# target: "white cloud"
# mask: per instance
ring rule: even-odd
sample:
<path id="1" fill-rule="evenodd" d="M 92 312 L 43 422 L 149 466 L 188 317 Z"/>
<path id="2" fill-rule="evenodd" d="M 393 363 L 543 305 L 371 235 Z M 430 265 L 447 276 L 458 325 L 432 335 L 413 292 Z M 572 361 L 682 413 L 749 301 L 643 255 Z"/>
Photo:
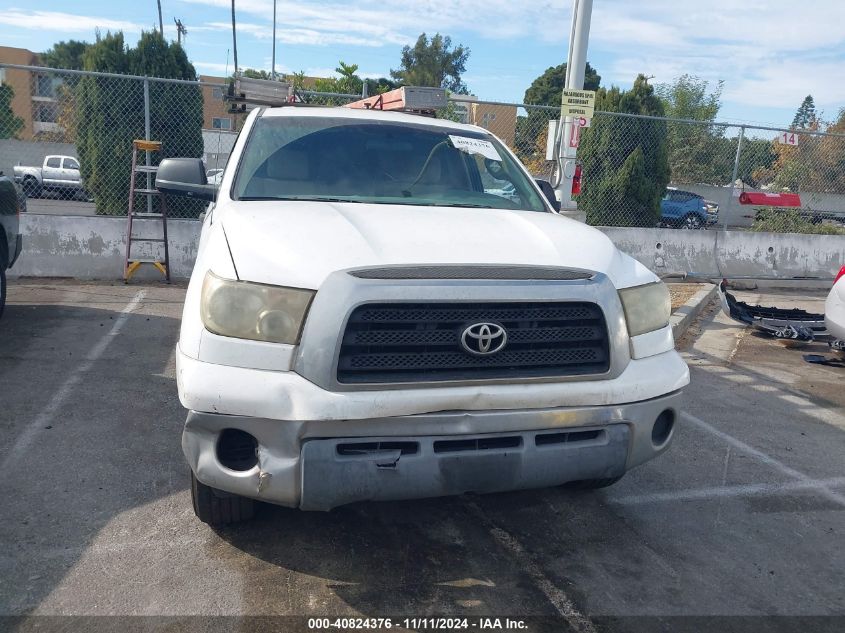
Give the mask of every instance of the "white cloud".
<path id="1" fill-rule="evenodd" d="M 277 42 L 282 44 L 323 46 L 332 45 L 343 45 L 373 47 L 378 47 L 382 46 L 381 42 L 372 38 L 358 37 L 342 33 L 301 28 L 277 28 Z M 260 40 L 269 40 L 272 36 L 272 24 L 262 24 L 237 22 L 237 30 L 239 35 L 246 34 Z M 200 31 L 231 31 L 231 23 L 212 22 L 193 29 Z"/>
<path id="2" fill-rule="evenodd" d="M 193 64 L 196 69 L 214 73 L 218 73 L 223 74 L 227 73 L 231 74 L 234 70 L 232 65 L 213 62 L 208 62 L 194 61 Z"/>
<path id="3" fill-rule="evenodd" d="M 64 33 L 86 33 L 93 34 L 95 30 L 108 31 L 138 32 L 142 31 L 142 26 L 136 23 L 93 16 L 77 15 L 59 12 L 47 11 L 28 11 L 14 8 L 7 10 L 0 11 L 0 23 L 18 28 L 45 31 L 54 31 Z"/>
<path id="4" fill-rule="evenodd" d="M 797 108 L 806 95 L 813 94 L 817 106 L 834 108 L 828 115 L 836 115 L 835 107 L 845 105 L 845 82 L 842 77 L 844 60 L 828 61 L 811 59 L 799 60 L 784 60 L 776 65 L 767 66 L 752 76 L 739 82 L 726 86 L 725 98 L 733 102 L 751 105 L 771 105 Z"/>
<path id="5" fill-rule="evenodd" d="M 666 82 L 686 72 L 713 81 L 726 80 L 724 99 L 727 103 L 795 109 L 805 94 L 813 94 L 818 106 L 833 113 L 845 100 L 845 0 L 817 0 L 802 4 L 789 0 L 655 0 L 603 0 L 594 4 L 589 55 L 605 81 L 627 86 L 639 71 L 655 76 L 654 83 Z M 386 51 L 394 61 L 397 47 L 413 42 L 420 32 L 452 34 L 456 42 L 484 40 L 531 43 L 531 50 L 551 57 L 540 60 L 523 56 L 512 59 L 481 58 L 478 52 L 470 59 L 468 80 L 519 84 L 518 95 L 534 76 L 525 76 L 526 69 L 549 66 L 565 58 L 571 7 L 570 0 L 536 0 L 530 3 L 511 0 L 358 0 L 353 4 L 340 0 L 277 0 L 277 42 L 292 48 L 327 47 L 356 49 L 341 58 L 362 59 L 369 68 L 378 68 Z M 0 26 L 91 36 L 94 30 L 123 30 L 132 34 L 151 27 L 156 14 L 149 12 L 150 24 L 69 13 L 12 8 L 0 12 Z M 273 0 L 237 0 L 238 33 L 246 42 L 259 39 L 261 48 L 271 37 Z M 209 32 L 209 38 L 231 40 L 228 14 L 232 0 L 182 0 L 203 8 L 202 18 L 189 25 L 189 33 Z M 196 64 L 200 68 L 217 72 L 225 65 Z M 557 52 L 536 43 L 558 45 Z M 207 58 L 213 58 L 212 45 L 207 45 Z M 199 44 L 189 36 L 188 48 Z"/>
<path id="6" fill-rule="evenodd" d="M 420 0 L 414 3 L 403 0 L 361 0 L 353 5 L 332 0 L 328 2 L 294 2 L 283 0 L 277 6 L 279 33 L 285 28 L 342 34 L 354 40 L 350 45 L 368 46 L 402 45 L 412 42 L 421 31 L 434 32 L 473 32 L 492 39 L 509 39 L 519 37 L 530 37 L 546 41 L 558 40 L 561 30 L 567 30 L 569 10 L 561 8 L 561 3 L 544 0 L 527 5 L 506 0 Z M 238 15 L 257 16 L 269 22 L 272 16 L 272 0 L 239 0 L 237 7 Z M 230 0 L 185 0 L 192 3 L 223 8 L 230 7 Z M 559 25 L 561 29 L 548 29 L 549 24 Z"/>
<path id="7" fill-rule="evenodd" d="M 303 70 L 306 76 L 313 77 L 329 78 L 330 77 L 338 78 L 341 76 L 336 72 L 335 68 L 325 67 L 308 67 Z M 376 79 L 389 77 L 389 71 L 382 72 L 368 71 L 363 71 L 359 69 L 356 73 L 358 77 L 365 79 Z"/>
<path id="8" fill-rule="evenodd" d="M 667 82 L 686 72 L 713 81 L 725 79 L 724 101 L 763 107 L 795 108 L 806 94 L 813 94 L 817 104 L 834 107 L 845 102 L 845 4 L 840 0 L 817 0 L 808 9 L 787 0 L 710 0 L 705 3 L 695 0 L 653 0 L 645 4 L 615 0 L 596 7 L 592 20 L 591 53 L 600 52 L 613 60 L 609 68 L 599 68 L 604 81 L 627 85 L 639 71 L 655 76 L 655 82 Z"/>

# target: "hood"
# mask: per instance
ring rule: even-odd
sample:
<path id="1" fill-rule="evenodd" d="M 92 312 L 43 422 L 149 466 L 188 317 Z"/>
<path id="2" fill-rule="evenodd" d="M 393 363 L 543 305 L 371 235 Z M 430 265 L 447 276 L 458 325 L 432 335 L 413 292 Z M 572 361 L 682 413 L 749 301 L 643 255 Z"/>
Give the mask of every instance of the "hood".
<path id="1" fill-rule="evenodd" d="M 267 284 L 317 289 L 329 274 L 339 270 L 379 265 L 435 264 L 515 264 L 571 267 L 603 272 L 620 288 L 651 281 L 655 278 L 647 269 L 619 252 L 602 232 L 581 223 L 550 213 L 488 209 L 420 207 L 347 203 L 305 202 L 240 201 L 225 210 L 222 222 L 239 278 Z"/>

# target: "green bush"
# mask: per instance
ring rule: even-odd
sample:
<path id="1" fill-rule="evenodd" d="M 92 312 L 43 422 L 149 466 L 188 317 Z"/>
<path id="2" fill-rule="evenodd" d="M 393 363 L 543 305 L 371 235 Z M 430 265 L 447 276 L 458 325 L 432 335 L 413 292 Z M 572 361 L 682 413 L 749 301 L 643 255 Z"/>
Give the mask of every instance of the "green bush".
<path id="1" fill-rule="evenodd" d="M 670 178 L 668 155 L 666 122 L 661 120 L 625 118 L 603 115 L 592 120 L 592 127 L 585 130 L 578 153 L 583 162 L 584 187 L 577 205 L 586 212 L 588 223 L 592 225 L 631 226 L 655 226 L 660 216 L 660 203 Z M 611 112 L 659 116 L 664 114 L 663 105 L 644 75 L 639 75 L 630 91 L 621 91 L 617 88 L 598 90 L 595 109 Z"/>
<path id="2" fill-rule="evenodd" d="M 812 221 L 813 211 L 809 210 L 800 211 L 796 209 L 782 209 L 771 207 L 765 207 L 758 210 L 750 230 L 756 232 L 770 232 L 833 235 L 845 235 L 845 226 L 828 223 Z"/>

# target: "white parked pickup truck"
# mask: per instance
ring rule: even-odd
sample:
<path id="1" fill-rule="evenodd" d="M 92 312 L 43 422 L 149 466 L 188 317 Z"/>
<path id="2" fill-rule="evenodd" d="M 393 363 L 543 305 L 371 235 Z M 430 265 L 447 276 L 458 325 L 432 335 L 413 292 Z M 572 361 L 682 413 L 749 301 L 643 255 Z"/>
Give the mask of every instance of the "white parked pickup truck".
<path id="1" fill-rule="evenodd" d="M 26 196 L 32 198 L 40 197 L 45 190 L 58 191 L 67 194 L 75 194 L 84 190 L 78 159 L 71 156 L 49 155 L 44 158 L 43 165 L 39 167 L 17 165 L 13 167 L 14 178 L 16 182 L 20 183 Z"/>
<path id="2" fill-rule="evenodd" d="M 602 232 L 559 215 L 543 190 L 502 142 L 482 128 L 409 114 L 345 109 L 287 107 L 255 110 L 248 116 L 218 188 L 207 183 L 201 160 L 171 158 L 161 163 L 156 184 L 165 193 L 213 200 L 204 220 L 196 262 L 187 293 L 177 352 L 178 391 L 188 414 L 181 443 L 191 469 L 194 510 L 201 520 L 215 525 L 252 517 L 256 500 L 307 510 L 327 510 L 346 503 L 558 486 L 603 487 L 667 449 L 672 439 L 689 370 L 674 349 L 667 289 L 650 270 L 619 251 Z"/>

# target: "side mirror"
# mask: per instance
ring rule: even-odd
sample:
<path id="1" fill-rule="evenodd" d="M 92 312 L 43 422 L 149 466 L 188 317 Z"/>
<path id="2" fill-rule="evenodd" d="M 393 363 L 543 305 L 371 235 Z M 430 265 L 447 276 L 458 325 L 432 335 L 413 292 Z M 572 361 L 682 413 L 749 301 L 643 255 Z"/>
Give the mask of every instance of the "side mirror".
<path id="1" fill-rule="evenodd" d="M 550 182 L 541 179 L 537 179 L 536 182 L 539 187 L 552 206 L 554 210 L 559 212 L 561 208 L 560 202 L 556 198 L 555 191 Z"/>
<path id="2" fill-rule="evenodd" d="M 214 201 L 216 196 L 216 187 L 208 183 L 205 173 L 205 169 L 201 159 L 189 158 L 170 158 L 162 160 L 157 170 L 155 186 L 161 192 L 170 195 L 186 197 L 203 200 Z"/>

